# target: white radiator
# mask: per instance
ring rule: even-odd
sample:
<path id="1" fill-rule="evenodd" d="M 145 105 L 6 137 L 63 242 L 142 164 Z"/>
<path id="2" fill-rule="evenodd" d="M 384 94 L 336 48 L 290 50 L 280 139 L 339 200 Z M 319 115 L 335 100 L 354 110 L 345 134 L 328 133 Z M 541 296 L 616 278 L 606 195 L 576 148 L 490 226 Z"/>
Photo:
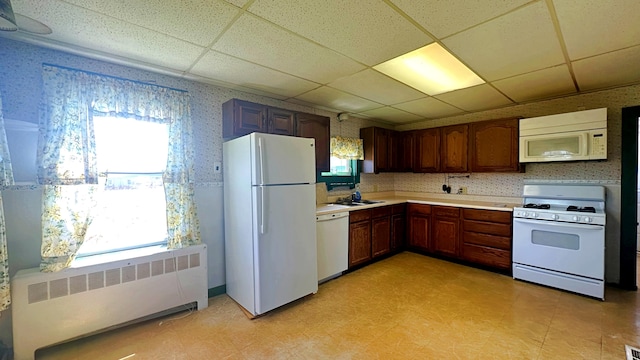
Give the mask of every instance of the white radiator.
<path id="1" fill-rule="evenodd" d="M 18 271 L 11 282 L 14 356 L 15 360 L 33 359 L 37 349 L 153 314 L 182 305 L 197 302 L 198 310 L 208 307 L 207 272 L 207 258 L 206 245 L 202 244 L 182 249 L 170 250 L 146 256 L 77 268 L 71 268 L 55 273 L 40 273 L 38 268 Z"/>

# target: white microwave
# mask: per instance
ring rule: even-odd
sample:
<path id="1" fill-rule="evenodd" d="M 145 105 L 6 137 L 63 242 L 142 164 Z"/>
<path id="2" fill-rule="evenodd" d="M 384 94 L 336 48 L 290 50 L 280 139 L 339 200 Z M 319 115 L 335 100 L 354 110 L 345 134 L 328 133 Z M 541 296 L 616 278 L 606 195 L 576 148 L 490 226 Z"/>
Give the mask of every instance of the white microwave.
<path id="1" fill-rule="evenodd" d="M 606 108 L 598 109 L 533 118 L 520 119 L 519 158 L 520 163 L 533 162 L 569 161 L 588 160 L 607 160 L 607 127 Z"/>

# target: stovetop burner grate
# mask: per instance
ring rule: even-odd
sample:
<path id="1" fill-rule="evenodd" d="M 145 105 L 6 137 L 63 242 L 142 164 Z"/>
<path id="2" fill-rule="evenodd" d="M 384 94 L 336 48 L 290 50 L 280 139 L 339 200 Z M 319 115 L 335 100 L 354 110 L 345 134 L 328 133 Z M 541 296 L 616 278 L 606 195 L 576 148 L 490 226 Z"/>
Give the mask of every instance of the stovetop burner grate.
<path id="1" fill-rule="evenodd" d="M 550 209 L 550 204 L 541 204 L 529 203 L 522 206 L 525 208 L 543 209 Z"/>
<path id="2" fill-rule="evenodd" d="M 593 213 L 597 212 L 596 211 L 594 207 L 588 207 L 568 206 L 566 210 L 566 211 L 575 212 Z"/>

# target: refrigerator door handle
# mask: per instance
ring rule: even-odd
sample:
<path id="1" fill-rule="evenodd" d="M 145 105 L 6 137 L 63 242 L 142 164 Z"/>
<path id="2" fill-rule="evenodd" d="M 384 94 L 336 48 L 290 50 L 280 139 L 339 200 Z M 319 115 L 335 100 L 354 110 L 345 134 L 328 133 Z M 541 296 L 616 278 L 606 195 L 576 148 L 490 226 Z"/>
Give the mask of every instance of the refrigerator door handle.
<path id="1" fill-rule="evenodd" d="M 264 189 L 261 185 L 259 188 L 261 196 L 260 205 L 260 220 L 261 218 L 260 227 L 260 234 L 264 236 L 265 230 L 265 218 Z"/>
<path id="2" fill-rule="evenodd" d="M 264 156 L 263 151 L 263 141 L 262 137 L 258 137 L 259 160 L 260 172 L 260 185 L 264 185 L 264 171 L 263 160 Z"/>

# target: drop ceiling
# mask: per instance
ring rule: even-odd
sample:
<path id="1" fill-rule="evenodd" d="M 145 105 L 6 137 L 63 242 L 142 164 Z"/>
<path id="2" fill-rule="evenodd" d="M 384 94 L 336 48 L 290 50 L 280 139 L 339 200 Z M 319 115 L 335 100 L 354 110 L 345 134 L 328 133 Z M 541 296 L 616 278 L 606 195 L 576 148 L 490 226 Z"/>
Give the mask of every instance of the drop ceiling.
<path id="1" fill-rule="evenodd" d="M 521 103 L 640 83 L 640 28 L 636 15 L 640 13 L 640 0 L 554 0 L 446 0 L 193 0 L 185 1 L 147 0 L 12 0 L 14 12 L 47 24 L 54 32 L 49 35 L 36 35 L 25 32 L 1 32 L 1 36 L 61 50 L 314 107 L 397 124 L 433 119 L 508 106 Z M 430 97 L 373 69 L 378 64 L 437 41 L 487 83 Z"/>

